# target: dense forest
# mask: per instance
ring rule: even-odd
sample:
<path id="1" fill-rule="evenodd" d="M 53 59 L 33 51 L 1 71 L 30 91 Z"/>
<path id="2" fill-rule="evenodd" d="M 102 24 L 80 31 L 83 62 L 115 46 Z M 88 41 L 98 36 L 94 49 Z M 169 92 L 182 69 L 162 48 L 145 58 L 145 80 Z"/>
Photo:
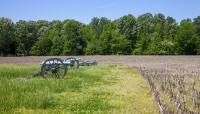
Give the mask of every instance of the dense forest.
<path id="1" fill-rule="evenodd" d="M 200 55 L 200 15 L 192 20 L 190 19 L 185 19 L 178 23 L 176 21 L 174 18 L 168 16 L 168 17 L 160 13 L 153 15 L 151 13 L 147 13 L 136 17 L 130 14 L 119 18 L 115 20 L 111 20 L 104 17 L 98 18 L 94 17 L 89 24 L 85 24 L 78 21 L 74 20 L 67 19 L 63 21 L 55 20 L 49 22 L 45 20 L 32 21 L 28 21 L 20 20 L 15 23 L 10 19 L 4 17 L 0 18 L 0 56 L 22 56 L 37 55 L 35 56 L 44 55 Z"/>

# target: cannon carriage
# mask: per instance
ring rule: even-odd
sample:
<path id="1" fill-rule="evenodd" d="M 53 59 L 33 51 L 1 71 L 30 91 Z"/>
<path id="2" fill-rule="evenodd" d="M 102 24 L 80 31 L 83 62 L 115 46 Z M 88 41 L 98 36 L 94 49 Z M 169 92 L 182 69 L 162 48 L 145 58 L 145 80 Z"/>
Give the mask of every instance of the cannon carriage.
<path id="1" fill-rule="evenodd" d="M 56 77 L 54 78 L 64 79 L 64 78 L 66 75 L 69 68 L 78 69 L 80 65 L 81 66 L 86 66 L 97 65 L 97 62 L 95 61 L 86 61 L 82 60 L 79 58 L 70 57 L 70 58 L 65 59 L 65 60 L 58 58 L 51 58 L 47 59 L 41 63 L 41 68 L 37 73 L 33 74 L 33 77 L 41 76 L 45 78 Z"/>

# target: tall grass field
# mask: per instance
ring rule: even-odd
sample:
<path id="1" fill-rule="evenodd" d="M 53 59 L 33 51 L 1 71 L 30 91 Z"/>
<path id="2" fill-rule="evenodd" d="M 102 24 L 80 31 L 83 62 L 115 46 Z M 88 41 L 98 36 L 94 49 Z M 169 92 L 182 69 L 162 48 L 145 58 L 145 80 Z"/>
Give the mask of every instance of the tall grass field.
<path id="1" fill-rule="evenodd" d="M 78 114 L 89 114 L 93 113 L 102 114 L 156 114 L 160 112 L 157 106 L 152 97 L 152 94 L 146 83 L 146 82 L 138 72 L 132 68 L 122 65 L 115 65 L 103 64 L 95 66 L 87 67 L 82 67 L 79 69 L 69 69 L 68 73 L 63 81 L 55 78 L 45 79 L 41 77 L 31 78 L 27 78 L 40 69 L 40 65 L 26 64 L 0 64 L 0 113 L 3 114 L 11 113 L 22 114 L 69 114 L 73 113 Z"/>

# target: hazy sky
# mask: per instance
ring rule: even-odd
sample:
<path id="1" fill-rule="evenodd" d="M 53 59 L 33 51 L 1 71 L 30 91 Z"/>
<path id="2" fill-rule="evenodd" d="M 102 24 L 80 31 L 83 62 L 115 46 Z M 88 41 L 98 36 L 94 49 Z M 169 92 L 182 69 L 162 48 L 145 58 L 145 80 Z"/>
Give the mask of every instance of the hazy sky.
<path id="1" fill-rule="evenodd" d="M 54 20 L 75 19 L 81 22 L 85 23 L 89 23 L 92 17 L 106 17 L 110 19 L 116 19 L 120 17 L 128 14 L 132 14 L 136 17 L 147 12 L 154 14 L 158 13 L 162 13 L 167 16 L 171 16 L 177 20 L 178 22 L 183 19 L 188 18 L 194 18 L 200 15 L 200 0 L 0 0 L 0 17 L 7 17 L 11 19 L 15 22 L 21 19 L 26 20 L 37 20 L 39 19 Z"/>

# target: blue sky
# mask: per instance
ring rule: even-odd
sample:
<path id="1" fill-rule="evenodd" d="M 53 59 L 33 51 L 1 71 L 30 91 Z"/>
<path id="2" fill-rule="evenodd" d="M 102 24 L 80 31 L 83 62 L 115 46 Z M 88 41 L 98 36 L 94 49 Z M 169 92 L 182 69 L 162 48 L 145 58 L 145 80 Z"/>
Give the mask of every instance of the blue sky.
<path id="1" fill-rule="evenodd" d="M 106 17 L 110 19 L 116 19 L 120 17 L 128 14 L 132 14 L 136 17 L 147 12 L 154 14 L 158 13 L 162 13 L 167 16 L 171 16 L 175 18 L 178 22 L 183 19 L 190 18 L 194 18 L 200 15 L 200 0 L 0 0 L 0 17 L 7 17 L 11 19 L 15 22 L 21 19 L 26 20 L 36 20 L 43 19 L 51 21 L 53 20 L 75 19 L 84 23 L 89 23 L 92 17 Z"/>

